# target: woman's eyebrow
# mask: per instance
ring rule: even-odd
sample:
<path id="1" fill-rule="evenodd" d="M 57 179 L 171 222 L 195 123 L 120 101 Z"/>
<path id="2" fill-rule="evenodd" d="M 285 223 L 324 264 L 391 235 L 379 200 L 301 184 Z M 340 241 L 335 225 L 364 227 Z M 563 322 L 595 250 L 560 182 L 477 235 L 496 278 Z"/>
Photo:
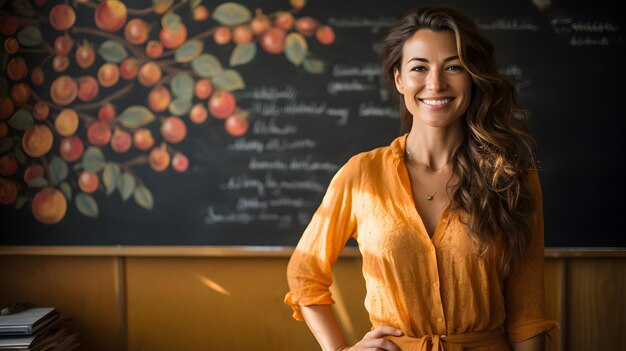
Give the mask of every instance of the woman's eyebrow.
<path id="1" fill-rule="evenodd" d="M 409 63 L 412 61 L 419 61 L 427 63 L 429 62 L 429 60 L 425 58 L 417 57 L 413 57 L 406 62 Z M 446 58 L 442 61 L 447 62 L 455 60 L 460 58 L 459 57 L 458 55 L 454 55 Z"/>

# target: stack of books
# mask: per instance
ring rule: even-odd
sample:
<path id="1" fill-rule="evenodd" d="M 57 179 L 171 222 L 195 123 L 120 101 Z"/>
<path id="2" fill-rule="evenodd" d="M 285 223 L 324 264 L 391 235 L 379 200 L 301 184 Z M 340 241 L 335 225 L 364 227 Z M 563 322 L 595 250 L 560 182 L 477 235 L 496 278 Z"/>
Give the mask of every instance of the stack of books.
<path id="1" fill-rule="evenodd" d="M 56 351 L 69 351 L 77 348 L 79 344 L 76 334 L 68 334 L 63 324 L 59 312 L 53 307 L 31 307 L 21 311 L 4 315 L 0 315 L 0 350 Z"/>

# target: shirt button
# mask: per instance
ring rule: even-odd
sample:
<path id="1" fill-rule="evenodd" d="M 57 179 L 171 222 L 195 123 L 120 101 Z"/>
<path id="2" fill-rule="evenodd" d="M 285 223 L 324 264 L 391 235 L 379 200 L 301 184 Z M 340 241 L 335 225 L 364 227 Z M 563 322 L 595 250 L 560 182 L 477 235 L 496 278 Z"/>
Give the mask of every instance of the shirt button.
<path id="1" fill-rule="evenodd" d="M 442 317 L 437 317 L 437 322 L 442 322 L 443 318 L 442 320 Z"/>
<path id="2" fill-rule="evenodd" d="M 434 288 L 438 288 L 439 287 L 439 283 L 438 282 L 434 282 L 433 285 Z"/>

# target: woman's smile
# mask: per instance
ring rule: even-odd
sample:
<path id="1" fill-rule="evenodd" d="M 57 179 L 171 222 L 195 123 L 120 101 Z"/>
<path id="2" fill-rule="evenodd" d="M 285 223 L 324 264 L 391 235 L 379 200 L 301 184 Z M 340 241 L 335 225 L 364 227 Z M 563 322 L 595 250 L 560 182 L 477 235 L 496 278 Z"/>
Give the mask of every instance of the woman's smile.
<path id="1" fill-rule="evenodd" d="M 425 105 L 428 108 L 432 110 L 442 110 L 448 107 L 450 103 L 454 100 L 454 97 L 430 97 L 428 98 L 419 98 L 418 101 Z"/>

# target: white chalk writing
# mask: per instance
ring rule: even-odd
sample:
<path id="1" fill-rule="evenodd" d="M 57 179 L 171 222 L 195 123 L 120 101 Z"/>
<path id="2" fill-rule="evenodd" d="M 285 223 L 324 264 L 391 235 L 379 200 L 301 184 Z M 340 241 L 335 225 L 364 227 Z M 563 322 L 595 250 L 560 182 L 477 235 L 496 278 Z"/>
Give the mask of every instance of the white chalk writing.
<path id="1" fill-rule="evenodd" d="M 331 81 L 328 83 L 327 90 L 328 93 L 334 96 L 341 92 L 367 91 L 375 90 L 376 86 L 372 84 L 364 84 L 356 80 L 350 81 Z"/>
<path id="2" fill-rule="evenodd" d="M 257 198 L 252 198 L 240 197 L 237 202 L 236 207 L 237 211 L 245 211 L 251 209 L 256 210 L 263 209 L 267 209 L 269 206 L 267 201 L 262 201 Z"/>
<path id="3" fill-rule="evenodd" d="M 293 101 L 285 105 L 277 105 L 276 101 L 269 102 L 261 103 L 256 102 L 251 105 L 250 112 L 259 115 L 276 117 L 284 114 L 295 115 L 324 115 L 327 104 L 325 103 Z"/>
<path id="4" fill-rule="evenodd" d="M 269 199 L 265 200 L 254 197 L 240 197 L 237 201 L 236 209 L 239 211 L 256 210 L 265 210 L 271 208 L 275 208 L 279 207 L 284 208 L 298 208 L 298 209 L 311 207 L 314 204 L 310 201 L 307 201 L 301 198 L 282 197 L 274 198 Z"/>
<path id="5" fill-rule="evenodd" d="M 309 172 L 320 171 L 324 171 L 334 173 L 339 169 L 339 165 L 329 162 L 322 162 L 312 161 L 309 156 L 307 159 L 291 159 L 289 166 L 289 170 L 301 170 Z"/>
<path id="6" fill-rule="evenodd" d="M 253 125 L 252 132 L 256 135 L 288 135 L 297 133 L 298 129 L 296 125 L 290 124 L 278 125 L 275 119 L 271 119 L 268 121 L 256 119 Z"/>
<path id="7" fill-rule="evenodd" d="M 261 213 L 258 217 L 259 222 L 260 221 L 267 221 L 278 222 L 277 225 L 277 229 L 286 228 L 290 226 L 292 221 L 292 217 L 289 215 L 285 215 L 270 213 Z"/>
<path id="8" fill-rule="evenodd" d="M 391 27 L 397 24 L 398 19 L 389 17 L 381 17 L 374 19 L 362 17 L 342 18 L 338 18 L 330 17 L 327 23 L 334 27 L 339 28 L 370 28 L 373 33 L 377 33 L 382 28 Z"/>
<path id="9" fill-rule="evenodd" d="M 329 162 L 324 162 L 312 161 L 309 156 L 305 159 L 292 159 L 288 162 L 281 160 L 258 160 L 253 157 L 249 162 L 248 169 L 253 170 L 265 170 L 288 171 L 302 171 L 313 172 L 318 171 L 335 172 L 339 169 L 339 165 Z"/>
<path id="10" fill-rule="evenodd" d="M 259 179 L 251 177 L 247 175 L 243 175 L 241 176 L 231 176 L 226 183 L 220 185 L 220 189 L 231 190 L 236 190 L 255 189 L 259 195 L 265 195 L 265 185 L 263 181 Z"/>
<path id="11" fill-rule="evenodd" d="M 254 216 L 247 213 L 230 213 L 220 214 L 216 213 L 212 206 L 207 207 L 207 214 L 205 217 L 205 224 L 230 223 L 247 224 L 255 220 Z"/>
<path id="12" fill-rule="evenodd" d="M 506 19 L 500 18 L 488 23 L 477 22 L 479 27 L 484 30 L 514 31 L 539 31 L 539 26 L 527 20 L 523 19 Z"/>
<path id="13" fill-rule="evenodd" d="M 258 153 L 262 153 L 265 148 L 264 142 L 259 140 L 248 140 L 245 138 L 235 139 L 235 142 L 227 146 L 229 150 L 238 151 L 254 151 Z"/>
<path id="14" fill-rule="evenodd" d="M 274 138 L 264 141 L 254 139 L 238 138 L 231 144 L 227 146 L 229 150 L 238 151 L 252 151 L 257 153 L 261 153 L 265 151 L 286 151 L 291 150 L 314 149 L 318 143 L 313 140 L 308 138 L 303 139 L 289 140 Z"/>
<path id="15" fill-rule="evenodd" d="M 307 201 L 301 198 L 278 197 L 280 198 L 269 199 L 269 203 L 270 207 L 279 207 L 298 208 L 302 208 L 311 207 L 313 203 L 311 201 Z"/>
<path id="16" fill-rule="evenodd" d="M 319 182 L 314 180 L 281 180 L 279 183 L 279 189 L 296 190 L 307 190 L 318 193 L 321 193 L 325 191 L 325 187 Z"/>
<path id="17" fill-rule="evenodd" d="M 329 116 L 335 117 L 339 117 L 339 119 L 337 122 L 338 125 L 344 125 L 347 123 L 350 113 L 350 109 L 348 108 L 328 108 L 325 113 Z"/>
<path id="18" fill-rule="evenodd" d="M 337 65 L 333 66 L 332 73 L 333 77 L 366 77 L 368 81 L 373 81 L 373 79 L 382 75 L 382 70 L 379 64 L 369 63 L 362 66 L 358 67 L 342 65 Z"/>
<path id="19" fill-rule="evenodd" d="M 233 223 L 236 224 L 248 224 L 254 221 L 266 221 L 277 222 L 277 228 L 285 228 L 291 225 L 293 218 L 289 215 L 270 213 L 261 213 L 256 215 L 244 212 L 234 213 L 216 213 L 212 206 L 207 208 L 207 214 L 205 217 L 205 224 Z"/>
<path id="20" fill-rule="evenodd" d="M 271 160 L 273 161 L 257 160 L 256 158 L 252 158 L 247 166 L 251 170 L 269 170 L 288 171 L 289 167 L 288 163 L 281 160 Z"/>
<path id="21" fill-rule="evenodd" d="M 503 75 L 505 75 L 513 77 L 517 80 L 520 80 L 522 77 L 522 73 L 523 73 L 521 68 L 515 65 L 509 65 L 504 68 L 500 69 L 499 68 L 499 73 Z"/>
<path id="22" fill-rule="evenodd" d="M 339 117 L 335 124 L 344 125 L 348 122 L 349 110 L 342 108 L 328 107 L 327 103 L 323 102 L 312 102 L 292 101 L 284 105 L 278 105 L 275 100 L 262 103 L 255 102 L 251 105 L 250 112 L 257 115 L 276 117 L 285 115 L 290 116 L 318 116 Z"/>
<path id="23" fill-rule="evenodd" d="M 616 25 L 612 23 L 608 22 L 575 22 L 570 18 L 559 18 L 551 20 L 551 25 L 553 29 L 556 33 L 569 33 L 573 32 L 582 33 L 595 33 L 614 32 L 618 32 L 620 28 Z"/>
<path id="24" fill-rule="evenodd" d="M 271 190 L 273 195 L 279 195 L 283 190 L 292 191 L 304 191 L 316 193 L 321 193 L 325 191 L 325 186 L 321 183 L 313 179 L 286 179 L 278 180 L 274 178 L 270 172 L 266 172 L 263 179 L 257 178 L 247 175 L 235 176 L 231 176 L 226 182 L 219 185 L 220 189 L 227 191 L 237 191 L 254 190 L 258 196 L 265 196 L 268 190 Z"/>
<path id="25" fill-rule="evenodd" d="M 598 38 L 593 38 L 589 36 L 580 37 L 576 36 L 571 36 L 569 43 L 570 46 L 609 46 L 609 39 L 605 36 Z"/>
<path id="26" fill-rule="evenodd" d="M 394 108 L 390 106 L 381 106 L 373 103 L 370 102 L 366 103 L 361 103 L 359 106 L 359 117 L 384 117 L 396 119 L 399 118 L 399 112 Z"/>
<path id="27" fill-rule="evenodd" d="M 294 87 L 288 86 L 283 89 L 275 88 L 277 87 L 259 86 L 261 87 L 256 87 L 250 92 L 242 93 L 238 96 L 243 97 L 248 97 L 257 100 L 289 100 L 294 99 L 297 95 L 297 91 Z"/>

